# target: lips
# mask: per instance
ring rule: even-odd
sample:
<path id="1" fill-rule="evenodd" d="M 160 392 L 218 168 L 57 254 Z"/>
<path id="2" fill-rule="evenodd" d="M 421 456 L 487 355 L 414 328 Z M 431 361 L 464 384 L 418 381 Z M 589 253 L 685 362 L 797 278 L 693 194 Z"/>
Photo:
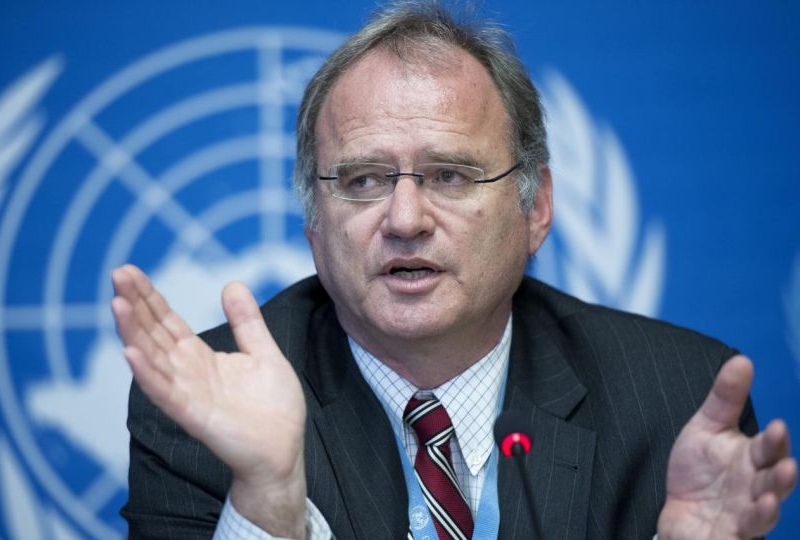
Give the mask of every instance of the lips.
<path id="1" fill-rule="evenodd" d="M 441 271 L 441 268 L 429 261 L 418 259 L 394 259 L 383 266 L 380 273 L 387 275 L 410 281 L 424 278 Z"/>
<path id="2" fill-rule="evenodd" d="M 407 280 L 411 280 L 420 279 L 435 272 L 432 268 L 427 267 L 419 268 L 411 268 L 402 267 L 398 268 L 392 268 L 389 273 L 394 276 Z"/>

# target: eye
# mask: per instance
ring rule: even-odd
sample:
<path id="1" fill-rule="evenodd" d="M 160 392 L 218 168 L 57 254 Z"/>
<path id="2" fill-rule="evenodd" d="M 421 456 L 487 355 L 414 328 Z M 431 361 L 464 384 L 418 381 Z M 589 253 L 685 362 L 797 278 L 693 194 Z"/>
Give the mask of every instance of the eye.
<path id="1" fill-rule="evenodd" d="M 388 180 L 386 176 L 387 167 L 373 164 L 351 164 L 353 165 L 343 166 L 338 169 L 337 173 L 339 180 L 340 189 L 345 192 L 352 194 L 368 194 L 381 189 L 387 184 Z"/>
<path id="2" fill-rule="evenodd" d="M 464 173 L 460 168 L 453 166 L 438 166 L 432 170 L 429 177 L 431 182 L 439 184 L 443 186 L 460 186 L 466 183 L 471 182 L 471 178 Z"/>
<path id="3" fill-rule="evenodd" d="M 374 174 L 362 174 L 357 176 L 345 178 L 345 189 L 356 191 L 367 190 L 380 185 L 384 182 Z"/>

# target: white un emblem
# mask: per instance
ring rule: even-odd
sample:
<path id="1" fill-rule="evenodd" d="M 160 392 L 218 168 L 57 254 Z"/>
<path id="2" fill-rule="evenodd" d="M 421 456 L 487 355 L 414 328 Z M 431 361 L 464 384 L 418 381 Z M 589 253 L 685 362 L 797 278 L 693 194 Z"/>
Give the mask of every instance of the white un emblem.
<path id="1" fill-rule="evenodd" d="M 314 270 L 303 233 L 301 209 L 291 193 L 290 179 L 294 150 L 294 121 L 299 100 L 309 78 L 340 39 L 338 34 L 295 28 L 251 28 L 208 35 L 155 52 L 113 75 L 80 101 L 44 133 L 40 101 L 60 75 L 70 71 L 69 59 L 53 58 L 30 70 L 0 96 L 0 111 L 12 111 L 10 117 L 0 118 L 0 139 L 10 143 L 0 167 L 0 405 L 0 499 L 12 538 L 115 538 L 126 530 L 117 512 L 126 498 L 127 466 L 126 398 L 130 377 L 119 348 L 109 309 L 111 268 L 128 260 L 146 269 L 196 331 L 222 322 L 218 294 L 223 284 L 234 277 L 246 281 L 262 299 Z"/>
<path id="2" fill-rule="evenodd" d="M 418 505 L 411 507 L 410 514 L 410 528 L 415 531 L 419 531 L 425 528 L 428 524 L 430 520 L 430 516 L 429 511 L 425 507 Z"/>

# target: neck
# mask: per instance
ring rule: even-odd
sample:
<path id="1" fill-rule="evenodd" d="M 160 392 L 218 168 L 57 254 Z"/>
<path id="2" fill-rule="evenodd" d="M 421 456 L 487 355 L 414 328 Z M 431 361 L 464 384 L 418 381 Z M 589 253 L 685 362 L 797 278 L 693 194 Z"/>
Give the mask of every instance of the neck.
<path id="1" fill-rule="evenodd" d="M 487 355 L 498 343 L 502 337 L 508 321 L 507 317 L 498 320 L 492 325 L 488 324 L 482 327 L 480 333 L 454 334 L 414 339 L 378 339 L 348 333 L 363 348 L 387 366 L 419 389 L 430 389 L 438 387 L 467 370 Z"/>

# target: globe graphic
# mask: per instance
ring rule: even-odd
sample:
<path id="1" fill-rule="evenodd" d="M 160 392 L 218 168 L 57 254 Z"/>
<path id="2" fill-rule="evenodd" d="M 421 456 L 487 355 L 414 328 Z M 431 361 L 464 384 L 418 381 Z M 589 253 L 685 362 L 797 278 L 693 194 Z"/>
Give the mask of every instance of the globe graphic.
<path id="1" fill-rule="evenodd" d="M 126 531 L 118 512 L 126 497 L 127 438 L 124 423 L 129 374 L 119 349 L 108 304 L 112 295 L 110 269 L 128 260 L 143 267 L 196 332 L 224 321 L 217 297 L 223 284 L 233 278 L 244 280 L 262 300 L 314 270 L 302 230 L 302 212 L 291 191 L 290 178 L 294 152 L 294 119 L 303 87 L 324 58 L 342 40 L 339 34 L 303 28 L 252 27 L 205 35 L 164 48 L 120 70 L 90 91 L 49 130 L 26 163 L 0 217 L 0 405 L 11 448 L 50 517 L 67 524 L 75 537 L 114 538 Z M 11 360 L 25 363 L 25 371 L 11 369 Z"/>

